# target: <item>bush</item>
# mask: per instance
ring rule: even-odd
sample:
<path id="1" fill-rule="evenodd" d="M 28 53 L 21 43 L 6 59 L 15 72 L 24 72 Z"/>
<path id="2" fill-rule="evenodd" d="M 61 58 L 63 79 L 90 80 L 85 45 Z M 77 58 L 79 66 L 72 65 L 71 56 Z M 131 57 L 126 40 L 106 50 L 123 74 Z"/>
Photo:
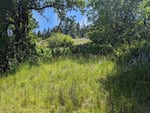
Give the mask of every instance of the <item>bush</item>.
<path id="1" fill-rule="evenodd" d="M 68 35 L 66 35 L 59 33 L 55 33 L 49 38 L 48 43 L 49 47 L 53 49 L 56 48 L 64 47 L 68 47 L 72 46 L 73 42 L 72 38 Z"/>
<path id="2" fill-rule="evenodd" d="M 76 45 L 72 48 L 71 49 L 72 53 L 75 54 L 90 55 L 88 54 L 95 55 L 103 55 L 101 56 L 106 55 L 112 53 L 113 49 L 111 45 L 98 45 L 94 43 L 89 43 L 81 45 Z"/>
<path id="3" fill-rule="evenodd" d="M 55 58 L 55 56 L 59 56 L 61 54 L 66 53 L 66 50 L 69 51 L 67 50 L 71 48 L 73 44 L 73 40 L 72 40 L 71 36 L 62 34 L 60 33 L 55 33 L 53 34 L 52 35 L 48 40 L 48 47 L 52 50 L 52 54 Z"/>
<path id="4" fill-rule="evenodd" d="M 31 63 L 35 63 L 35 61 L 37 57 L 36 49 L 35 46 L 36 46 L 35 43 L 36 40 L 34 39 L 37 38 L 33 35 L 35 34 L 29 33 L 29 36 L 24 38 L 16 39 L 15 38 L 17 37 L 11 36 L 11 37 L 6 35 L 5 33 L 4 35 L 0 37 L 0 74 L 2 74 L 8 72 L 9 72 L 14 69 L 15 65 L 17 65 L 26 61 L 29 61 Z"/>
<path id="5" fill-rule="evenodd" d="M 47 58 L 51 58 L 52 57 L 51 54 L 52 56 L 50 48 L 48 48 L 44 46 L 37 46 L 36 48 L 38 56 L 42 58 L 42 57 L 45 58 L 46 57 Z"/>
<path id="6" fill-rule="evenodd" d="M 130 44 L 126 43 L 122 44 L 115 49 L 114 50 L 114 54 L 118 59 L 119 63 L 127 64 L 131 66 L 134 65 L 136 65 L 140 63 L 140 64 L 143 63 L 150 62 L 150 43 L 144 40 L 142 41 L 135 40 L 130 42 L 132 43 Z"/>

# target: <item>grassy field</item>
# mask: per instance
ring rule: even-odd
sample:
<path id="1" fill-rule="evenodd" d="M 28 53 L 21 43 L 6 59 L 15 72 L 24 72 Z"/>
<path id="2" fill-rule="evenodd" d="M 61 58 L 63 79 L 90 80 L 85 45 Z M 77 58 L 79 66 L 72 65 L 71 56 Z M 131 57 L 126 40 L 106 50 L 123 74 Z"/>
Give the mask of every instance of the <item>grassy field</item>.
<path id="1" fill-rule="evenodd" d="M 94 113 L 105 112 L 106 108 L 103 93 L 104 95 L 103 88 L 99 82 L 100 78 L 104 78 L 114 72 L 115 64 L 102 58 L 95 58 L 85 59 L 81 57 L 77 59 L 64 58 L 60 58 L 55 61 L 51 61 L 48 63 L 41 63 L 37 66 L 30 66 L 27 64 L 20 66 L 16 73 L 8 75 L 7 77 L 0 78 L 0 113 Z"/>
<path id="2" fill-rule="evenodd" d="M 115 62 L 105 57 L 92 56 L 87 58 L 81 57 L 73 57 L 75 58 L 67 57 L 65 58 L 63 57 L 47 60 L 47 62 L 41 61 L 36 65 L 30 65 L 27 63 L 23 64 L 14 72 L 4 77 L 0 78 L 0 113 L 149 113 L 150 109 L 150 92 L 149 73 L 149 69 L 150 65 L 146 64 L 135 67 L 128 69 L 119 67 Z"/>
<path id="3" fill-rule="evenodd" d="M 0 79 L 0 113 L 150 113 L 150 75 L 150 71 L 149 69 L 150 65 L 148 62 L 146 63 L 128 66 L 124 64 L 113 58 L 111 60 L 110 56 L 104 57 L 90 54 L 84 55 L 73 54 L 68 56 L 63 56 L 55 58 L 49 57 L 44 60 L 40 60 L 36 65 L 31 65 L 27 63 L 22 64 L 11 73 L 6 76 L 2 76 Z M 87 39 L 74 39 L 74 46 L 78 46 L 87 44 L 91 41 Z M 41 46 L 46 45 L 45 40 L 41 44 Z"/>

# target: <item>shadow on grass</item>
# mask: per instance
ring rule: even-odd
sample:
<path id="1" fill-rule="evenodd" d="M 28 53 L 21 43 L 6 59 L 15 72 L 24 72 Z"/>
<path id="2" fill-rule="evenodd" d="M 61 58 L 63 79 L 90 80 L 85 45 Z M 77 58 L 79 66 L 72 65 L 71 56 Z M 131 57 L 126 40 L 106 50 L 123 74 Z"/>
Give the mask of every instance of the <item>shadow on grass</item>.
<path id="1" fill-rule="evenodd" d="M 93 43 L 85 43 L 87 44 L 75 45 L 71 48 L 71 52 L 74 54 L 79 54 L 86 57 L 86 56 L 91 55 L 102 55 L 102 56 L 111 54 L 113 52 L 113 48 L 108 46 L 103 47 L 105 46 L 101 45 L 98 45 Z"/>
<path id="2" fill-rule="evenodd" d="M 108 77 L 104 80 L 100 81 L 103 83 L 105 91 L 108 92 L 108 96 L 107 101 L 109 107 L 108 108 L 108 112 L 106 113 L 150 113 L 150 64 L 146 63 L 138 66 L 134 67 L 133 67 L 127 70 L 122 69 L 124 68 L 119 67 L 117 72 L 113 75 Z"/>
<path id="3" fill-rule="evenodd" d="M 10 76 L 11 75 L 15 75 L 18 71 L 22 69 L 23 66 L 28 65 L 28 70 L 33 66 L 39 66 L 38 60 L 36 57 L 35 59 L 29 60 L 27 60 L 21 63 L 16 64 L 4 73 L 0 73 L 0 79 L 4 77 Z"/>
<path id="4" fill-rule="evenodd" d="M 22 70 L 22 66 L 27 65 L 28 65 L 29 69 L 32 68 L 33 65 L 34 67 L 37 66 L 44 64 L 52 64 L 60 61 L 71 60 L 74 62 L 78 63 L 79 64 L 87 64 L 92 62 L 93 63 L 97 63 L 99 59 L 103 59 L 107 57 L 103 56 L 101 56 L 89 54 L 88 55 L 86 54 L 87 55 L 80 53 L 76 54 L 72 54 L 72 53 L 70 54 L 65 54 L 55 57 L 38 57 L 38 58 L 31 61 L 26 61 L 22 63 L 19 63 L 15 65 L 9 70 L 6 73 L 0 74 L 0 78 L 6 77 L 10 75 L 15 75 L 15 73 L 19 71 L 21 68 Z"/>

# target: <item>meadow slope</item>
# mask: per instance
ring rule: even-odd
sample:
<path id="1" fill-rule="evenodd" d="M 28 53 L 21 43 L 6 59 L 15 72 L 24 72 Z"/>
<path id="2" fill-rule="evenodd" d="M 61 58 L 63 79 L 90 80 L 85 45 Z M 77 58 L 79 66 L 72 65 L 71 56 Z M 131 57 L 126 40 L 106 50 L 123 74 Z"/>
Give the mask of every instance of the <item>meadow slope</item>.
<path id="1" fill-rule="evenodd" d="M 59 59 L 49 62 L 45 63 L 41 63 L 37 66 L 31 66 L 27 64 L 22 64 L 16 72 L 16 73 L 8 75 L 7 77 L 0 78 L 0 113 L 95 113 L 101 111 L 105 111 L 106 107 L 104 103 L 106 99 L 102 96 L 104 94 L 102 85 L 99 82 L 100 78 L 104 78 L 112 73 L 114 69 L 115 65 L 113 62 L 104 60 L 105 59 L 99 58 L 86 59 L 82 58 L 76 59 L 59 58 Z"/>
<path id="2" fill-rule="evenodd" d="M 0 113 L 149 113 L 150 109 L 150 86 L 149 77 L 150 73 L 149 68 L 150 67 L 149 63 L 134 67 L 128 69 L 120 67 L 113 60 L 109 60 L 105 57 L 92 56 L 87 58 L 81 57 L 72 58 L 68 57 L 65 58 L 63 57 L 52 59 L 46 62 L 41 61 L 36 65 L 30 65 L 27 63 L 21 65 L 14 73 L 3 76 L 0 80 Z"/>

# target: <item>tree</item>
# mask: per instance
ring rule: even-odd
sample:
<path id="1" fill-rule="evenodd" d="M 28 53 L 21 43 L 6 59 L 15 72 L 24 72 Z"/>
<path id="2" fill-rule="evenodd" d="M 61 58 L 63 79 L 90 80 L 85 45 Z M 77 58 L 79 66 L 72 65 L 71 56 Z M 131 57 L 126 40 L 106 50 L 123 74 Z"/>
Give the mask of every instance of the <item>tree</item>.
<path id="1" fill-rule="evenodd" d="M 51 29 L 49 27 L 48 29 L 44 29 L 42 33 L 41 34 L 41 38 L 49 38 L 51 34 Z M 38 35 L 38 34 L 37 33 L 37 35 Z"/>
<path id="2" fill-rule="evenodd" d="M 61 32 L 61 33 L 69 35 L 73 37 L 74 39 L 77 35 L 77 31 L 76 26 L 75 16 L 70 16 L 72 17 L 65 17 L 64 20 L 63 19 L 59 25 L 54 27 L 52 31 L 55 32 Z"/>
<path id="3" fill-rule="evenodd" d="M 80 34 L 82 38 L 85 37 L 86 37 L 87 28 L 87 24 L 86 26 L 84 20 L 83 23 L 80 29 Z"/>
<path id="4" fill-rule="evenodd" d="M 78 22 L 76 25 L 76 30 L 78 38 L 79 37 L 81 37 L 80 30 L 80 24 Z"/>
<path id="5" fill-rule="evenodd" d="M 65 16 L 67 11 L 77 8 L 77 7 L 83 9 L 84 4 L 84 0 L 78 0 L 74 1 L 70 0 L 57 0 L 53 1 L 41 0 L 4 0 L 0 2 L 0 24 L 1 22 L 0 29 L 0 40 L 3 40 L 0 42 L 3 42 L 0 49 L 0 60 L 0 70 L 1 72 L 5 72 L 9 67 L 8 65 L 10 64 L 9 60 L 11 57 L 11 62 L 14 58 L 16 63 L 20 63 L 26 60 L 34 54 L 35 54 L 35 45 L 32 41 L 32 39 L 33 35 L 30 35 L 30 33 L 33 27 L 37 24 L 33 24 L 34 19 L 32 17 L 32 10 L 35 10 L 42 14 L 45 8 L 46 8 L 50 7 L 55 9 L 55 11 L 62 20 Z M 7 31 L 10 26 L 12 26 L 13 36 L 13 41 L 14 42 L 10 42 L 10 39 L 8 37 Z M 11 50 L 8 50 L 8 48 L 11 48 Z M 5 66 L 2 65 L 5 64 Z"/>
<path id="6" fill-rule="evenodd" d="M 127 39 L 130 42 L 131 39 L 138 37 L 139 34 L 143 34 L 138 32 L 141 30 L 135 30 L 141 28 L 137 26 L 141 26 L 145 27 L 146 20 L 148 21 L 149 14 L 150 10 L 146 10 L 148 9 L 147 5 L 148 7 L 149 0 L 93 0 L 88 2 L 92 10 L 89 11 L 89 19 L 92 23 L 93 21 L 93 27 L 90 34 L 90 37 L 96 37 L 91 39 L 94 41 L 100 44 L 106 43 L 110 43 L 112 45 L 116 45 L 116 42 L 120 42 Z M 137 36 L 132 36 L 135 34 Z M 125 35 L 126 33 L 126 36 L 122 36 Z M 123 38 L 127 37 L 126 38 L 126 39 Z"/>
<path id="7" fill-rule="evenodd" d="M 75 38 L 77 36 L 76 25 L 75 17 L 72 17 L 71 21 L 70 19 L 70 23 L 69 30 L 70 28 L 69 33 L 72 37 L 73 38 Z"/>
<path id="8" fill-rule="evenodd" d="M 62 29 L 62 33 L 67 34 L 69 34 L 70 28 L 70 23 L 71 19 L 67 17 L 66 17 L 64 21 L 62 27 L 61 25 Z"/>
<path id="9" fill-rule="evenodd" d="M 7 31 L 9 27 L 9 25 L 10 27 L 12 23 L 12 19 L 13 13 L 12 14 L 13 8 L 13 1 L 12 0 L 6 1 L 0 2 L 0 24 L 1 22 L 0 27 L 0 73 L 2 73 L 6 71 L 9 67 L 9 65 L 12 65 L 8 62 L 13 59 L 11 58 L 13 57 L 12 54 L 14 51 L 12 45 L 11 39 L 9 37 L 7 33 Z"/>
<path id="10" fill-rule="evenodd" d="M 37 32 L 37 37 L 41 38 L 42 36 L 42 34 L 40 30 Z"/>

